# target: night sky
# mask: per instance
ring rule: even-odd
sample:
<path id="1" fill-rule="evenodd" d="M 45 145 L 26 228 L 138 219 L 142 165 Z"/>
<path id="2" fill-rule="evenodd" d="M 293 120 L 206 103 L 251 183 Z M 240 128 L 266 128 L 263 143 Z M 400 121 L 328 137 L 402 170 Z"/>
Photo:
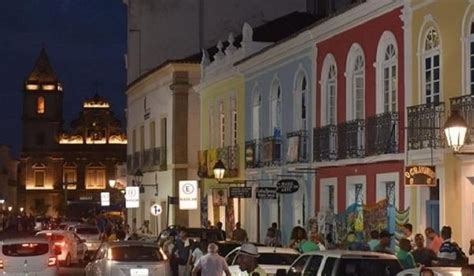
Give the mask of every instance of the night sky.
<path id="1" fill-rule="evenodd" d="M 124 55 L 126 51 L 126 7 L 121 0 L 18 0 L 14 1 L 2 1 L 2 10 L 0 14 L 0 79 L 2 84 L 0 92 L 0 144 L 10 145 L 17 156 L 21 147 L 22 84 L 32 69 L 43 44 L 55 72 L 64 85 L 64 111 L 65 127 L 69 126 L 70 121 L 78 116 L 83 100 L 94 95 L 99 81 L 99 94 L 106 97 L 111 103 L 115 115 L 125 124 L 124 117 L 126 78 L 124 63 Z"/>

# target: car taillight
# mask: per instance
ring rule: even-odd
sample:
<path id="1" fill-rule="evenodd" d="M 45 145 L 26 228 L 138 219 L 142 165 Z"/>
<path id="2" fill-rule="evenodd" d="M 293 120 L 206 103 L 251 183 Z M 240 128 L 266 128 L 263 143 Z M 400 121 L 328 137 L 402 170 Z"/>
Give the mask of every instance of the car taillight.
<path id="1" fill-rule="evenodd" d="M 57 262 L 57 258 L 55 257 L 49 257 L 48 262 L 48 266 L 55 266 Z"/>

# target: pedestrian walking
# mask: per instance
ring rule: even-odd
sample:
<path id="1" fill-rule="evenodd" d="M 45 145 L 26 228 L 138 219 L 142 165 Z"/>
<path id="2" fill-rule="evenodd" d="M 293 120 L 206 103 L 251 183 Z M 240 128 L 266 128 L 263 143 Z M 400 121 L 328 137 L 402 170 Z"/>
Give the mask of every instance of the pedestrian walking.
<path id="1" fill-rule="evenodd" d="M 173 257 L 172 268 L 173 276 L 185 276 L 189 275 L 189 270 L 188 261 L 190 257 L 192 247 L 193 247 L 192 241 L 187 237 L 187 232 L 184 230 L 182 230 L 179 235 L 179 239 L 176 240 L 175 245 L 173 249 Z"/>
<path id="2" fill-rule="evenodd" d="M 243 228 L 242 230 L 240 222 L 237 222 L 235 225 L 236 228 L 234 230 L 232 234 L 232 239 L 235 241 L 240 242 L 244 242 L 248 241 L 248 237 L 247 233 Z"/>
<path id="3" fill-rule="evenodd" d="M 271 227 L 267 229 L 266 237 L 265 238 L 264 243 L 266 246 L 270 246 L 274 247 L 279 246 L 279 245 L 277 241 L 276 234 L 274 228 Z"/>
<path id="4" fill-rule="evenodd" d="M 192 276 L 197 276 L 200 271 L 202 276 L 222 276 L 224 272 L 226 276 L 230 276 L 231 274 L 226 261 L 223 257 L 218 254 L 218 246 L 214 243 L 210 243 L 207 248 L 208 253 L 200 258 L 197 262 L 192 271 Z"/>
<path id="5" fill-rule="evenodd" d="M 271 228 L 274 230 L 275 234 L 276 242 L 280 247 L 282 243 L 282 235 L 281 231 L 278 227 L 278 224 L 275 222 L 273 222 Z"/>
<path id="6" fill-rule="evenodd" d="M 216 223 L 216 228 L 221 232 L 223 240 L 226 240 L 227 238 L 226 233 L 222 228 L 223 226 L 222 221 L 221 223 L 220 221 Z"/>
<path id="7" fill-rule="evenodd" d="M 266 272 L 258 265 L 258 257 L 260 256 L 256 247 L 256 246 L 250 243 L 244 243 L 241 247 L 237 254 L 238 254 L 238 262 L 240 270 L 247 273 L 248 275 L 255 276 L 267 276 Z"/>
<path id="8" fill-rule="evenodd" d="M 424 245 L 425 243 L 424 238 L 422 234 L 419 233 L 415 235 L 415 240 L 416 248 L 411 252 L 414 258 L 416 264 L 422 265 L 425 266 L 433 266 L 435 261 L 437 260 L 437 257 L 435 252 Z"/>

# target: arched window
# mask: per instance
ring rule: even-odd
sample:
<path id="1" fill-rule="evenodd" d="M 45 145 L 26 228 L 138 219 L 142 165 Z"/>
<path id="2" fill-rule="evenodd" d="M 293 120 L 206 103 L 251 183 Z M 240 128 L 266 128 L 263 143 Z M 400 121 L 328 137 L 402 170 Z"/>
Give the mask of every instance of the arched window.
<path id="1" fill-rule="evenodd" d="M 441 88 L 440 83 L 440 41 L 438 33 L 434 28 L 430 28 L 424 38 L 422 53 L 422 73 L 423 83 L 422 90 L 424 93 L 424 100 L 426 104 L 435 103 L 435 104 L 439 103 L 440 99 Z"/>
<path id="2" fill-rule="evenodd" d="M 45 110 L 45 100 L 43 96 L 39 96 L 37 99 L 36 108 L 37 106 L 37 113 L 40 114 L 44 114 Z"/>
<path id="3" fill-rule="evenodd" d="M 352 119 L 364 119 L 364 88 L 365 84 L 364 67 L 364 60 L 362 55 L 357 55 L 355 59 L 352 76 L 352 100 L 353 110 Z"/>
<path id="4" fill-rule="evenodd" d="M 261 138 L 260 123 L 261 118 L 260 113 L 261 113 L 262 101 L 261 96 L 258 92 L 258 94 L 255 94 L 253 103 L 252 116 L 252 129 L 253 139 L 257 139 L 257 140 Z"/>
<path id="5" fill-rule="evenodd" d="M 270 127 L 271 127 L 270 131 L 272 136 L 278 136 L 281 134 L 282 118 L 282 97 L 281 88 L 280 84 L 276 81 L 275 81 L 272 86 L 271 92 L 270 105 L 271 110 L 270 111 L 270 120 L 271 124 Z"/>
<path id="6" fill-rule="evenodd" d="M 384 55 L 384 59 L 382 65 L 382 70 L 383 74 L 382 77 L 383 107 L 383 112 L 393 112 L 397 111 L 397 60 L 395 47 L 393 44 L 389 44 L 385 49 Z"/>
<path id="7" fill-rule="evenodd" d="M 336 118 L 336 105 L 337 93 L 336 86 L 337 84 L 336 79 L 336 75 L 337 73 L 335 64 L 331 64 L 329 67 L 326 85 L 326 91 L 327 95 L 326 102 L 327 111 L 326 122 L 327 125 L 334 125 L 337 123 Z"/>
<path id="8" fill-rule="evenodd" d="M 307 79 L 305 73 L 302 71 L 297 74 L 295 85 L 296 83 L 295 92 L 296 94 L 294 98 L 296 99 L 295 104 L 295 114 L 294 116 L 295 120 L 295 124 L 296 130 L 306 130 L 308 127 L 307 123 L 308 117 L 308 108 L 307 106 L 308 102 L 308 98 Z"/>

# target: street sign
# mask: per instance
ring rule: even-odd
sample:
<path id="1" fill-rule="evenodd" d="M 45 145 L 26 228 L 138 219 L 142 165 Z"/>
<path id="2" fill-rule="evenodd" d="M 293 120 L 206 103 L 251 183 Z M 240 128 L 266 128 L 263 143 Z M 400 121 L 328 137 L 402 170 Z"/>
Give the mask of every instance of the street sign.
<path id="1" fill-rule="evenodd" d="M 108 192 L 101 192 L 101 206 L 110 206 L 110 193 Z"/>
<path id="2" fill-rule="evenodd" d="M 250 187 L 230 187 L 229 190 L 229 197 L 232 198 L 251 198 L 252 196 L 252 188 Z"/>
<path id="3" fill-rule="evenodd" d="M 297 180 L 293 179 L 281 179 L 283 180 L 279 180 L 276 185 L 277 187 L 277 192 L 279 193 L 286 194 L 290 194 L 295 192 L 298 191 L 299 187 L 299 184 Z"/>
<path id="4" fill-rule="evenodd" d="M 126 208 L 139 208 L 139 199 L 140 195 L 139 191 L 139 187 L 135 186 L 130 186 L 132 187 L 126 187 L 125 200 L 126 198 Z"/>
<path id="5" fill-rule="evenodd" d="M 435 166 L 406 166 L 405 169 L 405 186 L 415 186 L 419 187 L 421 186 L 432 187 L 436 186 L 436 179 Z"/>
<path id="6" fill-rule="evenodd" d="M 162 212 L 162 208 L 160 204 L 153 204 L 150 208 L 150 213 L 155 216 L 157 216 L 161 214 Z"/>
<path id="7" fill-rule="evenodd" d="M 273 187 L 257 187 L 256 192 L 256 198 L 259 199 L 276 199 L 277 197 L 277 188 Z"/>
<path id="8" fill-rule="evenodd" d="M 198 209 L 198 181 L 194 180 L 186 180 L 182 181 L 179 181 L 179 209 L 182 210 L 193 210 Z"/>

